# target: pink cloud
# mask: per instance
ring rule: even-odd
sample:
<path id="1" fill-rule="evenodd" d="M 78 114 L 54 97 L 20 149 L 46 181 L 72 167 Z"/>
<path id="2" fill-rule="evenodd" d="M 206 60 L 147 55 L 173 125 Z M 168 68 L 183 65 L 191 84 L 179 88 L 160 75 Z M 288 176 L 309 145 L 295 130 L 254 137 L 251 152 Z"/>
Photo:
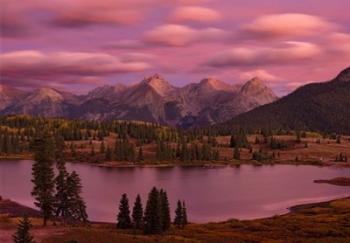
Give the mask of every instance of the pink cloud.
<path id="1" fill-rule="evenodd" d="M 181 6 L 201 2 L 203 1 L 185 0 L 168 1 L 158 0 L 70 0 L 52 0 L 48 1 L 38 0 L 26 0 L 19 3 L 14 0 L 1 0 L 1 19 L 2 31 L 7 31 L 12 35 L 17 28 L 8 28 L 11 27 L 21 27 L 25 24 L 28 30 L 30 24 L 33 26 L 38 23 L 43 24 L 46 22 L 65 27 L 80 27 L 90 25 L 126 25 L 139 23 L 148 16 L 151 11 L 157 7 L 172 6 Z M 33 12 L 42 15 L 37 19 Z M 32 21 L 35 19 L 40 21 Z"/>
<path id="2" fill-rule="evenodd" d="M 123 62 L 140 62 L 145 61 L 145 62 L 153 60 L 156 57 L 152 54 L 145 53 L 139 52 L 129 52 L 131 53 L 126 53 L 121 55 L 120 58 Z"/>
<path id="3" fill-rule="evenodd" d="M 240 75 L 240 79 L 243 81 L 245 81 L 253 78 L 254 77 L 258 77 L 264 80 L 269 81 L 277 81 L 282 79 L 272 74 L 266 70 L 262 69 L 255 69 L 257 70 L 246 71 L 241 73 Z"/>
<path id="4" fill-rule="evenodd" d="M 259 17 L 252 22 L 242 27 L 242 29 L 248 33 L 260 36 L 267 37 L 284 37 L 301 36 L 317 34 L 334 29 L 335 25 L 317 16 L 297 13 L 284 13 L 282 14 L 278 14 L 266 15 Z"/>
<path id="5" fill-rule="evenodd" d="M 33 80 L 55 80 L 59 79 L 63 80 L 71 79 L 75 76 L 103 76 L 113 74 L 135 72 L 145 71 L 151 67 L 151 65 L 143 61 L 123 60 L 120 58 L 104 53 L 72 52 L 52 52 L 46 53 L 34 50 L 28 50 L 24 51 L 9 52 L 0 54 L 0 71 L 2 75 L 1 80 L 22 80 L 22 82 L 33 82 Z"/>
<path id="6" fill-rule="evenodd" d="M 143 48 L 145 47 L 145 43 L 139 40 L 127 39 L 123 40 L 111 41 L 103 45 L 102 44 L 102 48 L 113 49 L 136 49 Z"/>
<path id="7" fill-rule="evenodd" d="M 327 36 L 326 40 L 324 44 L 330 51 L 332 56 L 339 55 L 341 55 L 349 58 L 350 56 L 350 34 L 338 32 L 335 32 Z"/>
<path id="8" fill-rule="evenodd" d="M 36 0 L 27 0 L 20 3 L 13 0 L 1 0 L 1 22 L 4 23 L 13 25 L 18 22 L 35 25 L 34 24 L 32 12 L 41 13 L 40 23 L 48 22 L 57 25 L 68 27 L 77 27 L 95 24 L 115 24 L 120 25 L 136 23 L 145 18 L 147 14 L 155 6 L 162 4 L 161 0 L 105 0 L 52 0 L 48 1 Z M 5 17 L 3 16 L 10 16 L 12 19 Z M 7 19 L 13 21 L 2 21 Z"/>
<path id="9" fill-rule="evenodd" d="M 157 0 L 151 0 L 146 2 L 141 0 L 105 0 L 101 1 L 95 0 L 73 0 L 69 1 L 63 0 L 55 0 L 53 4 L 52 2 L 46 4 L 45 8 L 54 14 L 54 18 L 53 23 L 64 26 L 73 27 L 94 24 L 131 24 L 140 21 L 145 15 L 145 14 L 153 4 L 159 1 Z"/>
<path id="10" fill-rule="evenodd" d="M 14 2 L 13 0 L 0 0 L 0 29 L 1 37 L 10 37 L 27 36 L 30 32 L 30 27 L 29 25 L 22 14 L 22 7 L 18 6 Z"/>
<path id="11" fill-rule="evenodd" d="M 184 22 L 188 21 L 193 22 L 211 22 L 219 20 L 221 17 L 220 13 L 212 9 L 198 6 L 183 6 L 185 7 L 180 7 L 176 9 L 175 10 L 172 15 L 171 14 L 170 20 L 177 22 Z"/>
<path id="12" fill-rule="evenodd" d="M 264 65 L 277 64 L 297 62 L 304 60 L 309 60 L 316 57 L 320 55 L 322 51 L 317 45 L 311 43 L 305 42 L 293 42 L 285 42 L 284 46 L 274 47 L 241 47 L 233 48 L 218 54 L 209 60 L 208 65 L 216 67 L 227 66 L 245 66 Z"/>
<path id="13" fill-rule="evenodd" d="M 145 37 L 146 42 L 164 45 L 171 46 L 185 46 L 197 42 L 204 42 L 217 41 L 222 40 L 228 37 L 228 32 L 216 28 L 212 28 L 196 29 L 182 25 L 169 24 L 167 25 L 163 25 L 159 26 L 152 30 L 146 32 Z"/>

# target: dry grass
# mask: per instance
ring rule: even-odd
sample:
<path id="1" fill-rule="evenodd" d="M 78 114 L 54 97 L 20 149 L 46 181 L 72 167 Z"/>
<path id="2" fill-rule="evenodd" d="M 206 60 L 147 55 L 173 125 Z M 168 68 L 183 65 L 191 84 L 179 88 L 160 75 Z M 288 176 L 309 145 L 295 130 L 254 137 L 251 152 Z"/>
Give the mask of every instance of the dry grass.
<path id="1" fill-rule="evenodd" d="M 42 223 L 35 218 L 33 222 L 35 226 L 32 231 L 38 242 L 53 243 L 60 243 L 75 240 L 81 243 L 96 243 L 100 242 L 104 243 L 121 242 L 249 242 L 333 242 L 350 242 L 350 198 L 327 202 L 301 206 L 294 208 L 293 212 L 288 214 L 264 219 L 239 221 L 240 220 L 232 220 L 222 223 L 190 224 L 184 230 L 173 228 L 164 235 L 150 236 L 143 235 L 139 232 L 134 232 L 131 230 L 117 230 L 113 224 L 95 224 L 85 227 L 74 227 L 52 226 L 43 229 L 40 225 Z M 0 216 L 0 231 L 7 232 L 8 236 L 15 230 L 14 221 L 6 216 Z"/>

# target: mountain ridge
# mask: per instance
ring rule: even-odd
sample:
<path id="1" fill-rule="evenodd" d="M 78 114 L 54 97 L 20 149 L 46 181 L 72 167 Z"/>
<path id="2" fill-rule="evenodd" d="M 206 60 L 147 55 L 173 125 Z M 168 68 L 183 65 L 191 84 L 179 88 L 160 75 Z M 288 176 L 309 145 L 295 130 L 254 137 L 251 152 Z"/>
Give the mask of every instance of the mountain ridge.
<path id="1" fill-rule="evenodd" d="M 100 86 L 83 95 L 75 95 L 71 93 L 51 88 L 44 87 L 24 94 L 24 99 L 8 101 L 0 111 L 0 115 L 21 114 L 40 116 L 61 117 L 79 119 L 106 120 L 120 119 L 125 120 L 139 120 L 173 126 L 179 126 L 192 127 L 209 125 L 224 121 L 236 115 L 277 99 L 277 95 L 261 81 L 252 80 L 240 85 L 234 85 L 212 78 L 205 78 L 196 83 L 191 83 L 181 87 L 174 86 L 159 74 L 155 74 L 132 85 L 125 85 L 121 84 Z"/>
<path id="2" fill-rule="evenodd" d="M 225 123 L 216 125 L 220 129 L 244 128 L 249 130 L 264 129 L 310 130 L 324 132 L 330 132 L 350 134 L 350 67 L 340 72 L 335 78 L 327 82 L 313 83 L 300 87 L 288 95 L 274 102 L 258 107 L 247 112 L 238 115 Z"/>

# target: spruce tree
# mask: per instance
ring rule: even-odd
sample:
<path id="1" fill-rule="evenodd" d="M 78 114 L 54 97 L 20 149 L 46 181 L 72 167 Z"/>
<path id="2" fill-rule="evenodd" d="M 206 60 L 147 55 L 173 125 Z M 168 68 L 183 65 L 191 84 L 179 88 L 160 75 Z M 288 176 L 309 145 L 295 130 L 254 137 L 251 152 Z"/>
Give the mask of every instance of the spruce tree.
<path id="1" fill-rule="evenodd" d="M 62 136 L 58 135 L 55 136 L 54 147 L 55 147 L 54 152 L 55 161 L 59 164 L 62 162 L 64 162 L 65 157 L 64 156 L 65 147 L 64 138 Z"/>
<path id="2" fill-rule="evenodd" d="M 144 159 L 142 145 L 139 149 L 137 159 L 139 161 L 143 161 Z"/>
<path id="3" fill-rule="evenodd" d="M 54 155 L 53 153 L 54 149 L 53 142 L 51 138 L 48 133 L 44 133 L 34 140 L 32 147 L 34 151 L 34 162 L 32 168 L 32 174 L 33 176 L 32 180 L 34 187 L 32 191 L 32 195 L 35 200 L 35 205 L 41 210 L 43 217 L 43 225 L 46 226 L 48 220 L 52 216 L 54 209 L 54 182 L 53 159 Z"/>
<path id="4" fill-rule="evenodd" d="M 82 197 L 81 198 L 82 187 L 80 179 L 78 175 L 74 170 L 67 178 L 66 186 L 67 186 L 68 199 L 70 216 L 73 220 L 83 222 L 87 222 L 88 218 L 88 216 L 86 210 L 86 206 L 84 201 Z"/>
<path id="5" fill-rule="evenodd" d="M 185 204 L 184 200 L 182 203 L 182 223 L 183 227 L 188 224 L 187 210 Z"/>
<path id="6" fill-rule="evenodd" d="M 301 143 L 301 135 L 299 131 L 297 131 L 296 134 L 296 143 Z"/>
<path id="7" fill-rule="evenodd" d="M 236 146 L 236 143 L 234 134 L 232 134 L 230 138 L 230 147 L 232 147 L 232 148 Z"/>
<path id="8" fill-rule="evenodd" d="M 165 191 L 161 189 L 159 194 L 160 200 L 161 219 L 162 230 L 165 231 L 169 229 L 171 224 L 171 220 L 170 213 L 169 203 L 166 191 Z"/>
<path id="9" fill-rule="evenodd" d="M 26 216 L 21 219 L 17 227 L 17 230 L 12 237 L 13 237 L 13 241 L 16 243 L 35 243 L 35 242 L 29 231 L 32 226 L 28 218 Z"/>
<path id="10" fill-rule="evenodd" d="M 161 217 L 159 203 L 160 202 L 159 197 L 159 191 L 154 186 L 153 188 L 150 193 L 149 193 L 146 207 L 144 217 L 144 233 L 147 234 L 156 234 L 161 233 L 162 229 L 161 221 Z"/>
<path id="11" fill-rule="evenodd" d="M 62 217 L 64 221 L 68 217 L 69 213 L 69 205 L 67 187 L 67 183 L 66 185 L 68 174 L 66 170 L 65 163 L 63 162 L 59 162 L 61 163 L 57 163 L 58 174 L 55 179 L 56 194 L 55 195 L 55 216 L 58 217 Z"/>
<path id="12" fill-rule="evenodd" d="M 95 156 L 94 144 L 93 146 L 92 144 L 91 149 L 90 156 L 93 157 Z"/>
<path id="13" fill-rule="evenodd" d="M 135 201 L 133 209 L 132 216 L 133 227 L 136 229 L 142 229 L 143 223 L 143 209 L 140 195 L 138 194 Z"/>
<path id="14" fill-rule="evenodd" d="M 240 160 L 240 151 L 237 145 L 236 145 L 234 149 L 234 151 L 233 158 L 237 160 Z"/>
<path id="15" fill-rule="evenodd" d="M 120 201 L 119 208 L 119 212 L 117 216 L 117 228 L 123 229 L 127 229 L 131 227 L 132 226 L 130 216 L 129 204 L 127 196 L 128 195 L 124 193 Z"/>
<path id="16" fill-rule="evenodd" d="M 100 153 L 103 154 L 105 153 L 105 145 L 103 139 L 100 145 Z"/>
<path id="17" fill-rule="evenodd" d="M 174 223 L 178 228 L 182 227 L 183 223 L 183 213 L 182 204 L 180 200 L 178 200 L 177 205 L 177 207 L 175 211 L 175 216 Z"/>
<path id="18" fill-rule="evenodd" d="M 105 153 L 105 160 L 107 161 L 111 161 L 112 159 L 112 152 L 109 146 L 108 145 Z"/>

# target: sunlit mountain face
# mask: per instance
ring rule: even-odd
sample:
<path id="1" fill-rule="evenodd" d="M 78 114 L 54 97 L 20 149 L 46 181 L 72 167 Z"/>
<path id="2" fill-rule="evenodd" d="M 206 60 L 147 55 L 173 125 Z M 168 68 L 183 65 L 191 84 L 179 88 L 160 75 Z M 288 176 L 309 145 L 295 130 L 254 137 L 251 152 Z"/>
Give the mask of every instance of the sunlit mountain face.
<path id="1" fill-rule="evenodd" d="M 214 80 L 221 80 L 231 86 L 245 82 L 259 76 L 276 95 L 284 96 L 303 84 L 323 80 L 329 80 L 350 64 L 350 17 L 346 10 L 350 8 L 350 2 L 341 0 L 312 2 L 282 1 L 238 0 L 176 0 L 172 1 L 154 0 L 87 0 L 55 0 L 47 1 L 27 0 L 21 3 L 11 0 L 1 0 L 1 32 L 0 75 L 1 83 L 11 89 L 30 91 L 43 87 L 82 95 L 95 88 L 106 86 L 98 91 L 109 97 L 114 96 L 107 87 L 112 86 L 115 91 L 123 90 L 123 86 L 131 86 L 157 72 L 171 82 L 165 86 L 157 81 L 149 85 L 163 95 L 172 93 L 172 87 L 182 87 L 210 77 Z M 209 81 L 208 85 L 220 89 L 227 89 L 219 83 Z M 11 101 L 4 95 L 1 99 L 1 109 Z M 60 96 L 51 92 L 51 98 Z"/>
<path id="2" fill-rule="evenodd" d="M 185 128 L 208 125 L 226 121 L 234 116 L 265 104 L 275 101 L 277 97 L 269 87 L 259 78 L 255 78 L 242 84 L 233 85 L 211 78 L 204 79 L 197 83 L 191 83 L 182 87 L 173 86 L 169 82 L 159 75 L 155 74 L 135 84 L 130 85 L 100 86 L 83 95 L 79 95 L 53 88 L 38 88 L 31 91 L 26 91 L 2 85 L 0 92 L 2 98 L 0 115 L 27 115 L 45 117 L 54 117 L 75 118 L 101 121 L 118 119 L 127 120 L 138 120 Z"/>

